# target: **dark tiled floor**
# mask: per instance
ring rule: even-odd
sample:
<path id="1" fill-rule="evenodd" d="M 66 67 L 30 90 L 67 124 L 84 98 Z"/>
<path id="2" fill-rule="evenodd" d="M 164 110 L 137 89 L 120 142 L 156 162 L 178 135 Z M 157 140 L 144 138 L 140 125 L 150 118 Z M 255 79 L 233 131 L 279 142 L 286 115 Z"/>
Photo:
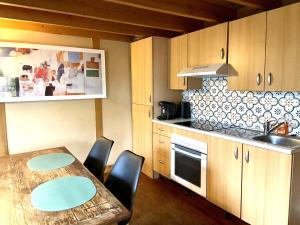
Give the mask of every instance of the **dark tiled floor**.
<path id="1" fill-rule="evenodd" d="M 245 225 L 247 224 L 237 218 L 227 214 L 227 217 L 223 210 L 217 207 L 198 195 L 188 190 L 174 182 L 165 178 L 153 180 L 142 174 L 139 185 L 132 220 L 130 221 L 130 225 Z"/>

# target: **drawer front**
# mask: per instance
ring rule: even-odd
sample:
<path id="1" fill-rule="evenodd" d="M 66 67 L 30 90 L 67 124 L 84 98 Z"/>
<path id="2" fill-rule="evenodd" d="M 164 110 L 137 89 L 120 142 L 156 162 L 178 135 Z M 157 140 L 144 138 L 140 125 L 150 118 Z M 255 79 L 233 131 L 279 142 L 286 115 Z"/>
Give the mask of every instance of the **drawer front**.
<path id="1" fill-rule="evenodd" d="M 164 156 L 166 157 L 170 157 L 170 138 L 165 136 L 154 133 L 153 134 L 153 152 L 159 153 L 159 154 Z"/>
<path id="2" fill-rule="evenodd" d="M 167 157 L 156 152 L 154 152 L 153 155 L 153 163 L 154 171 L 155 171 L 164 176 L 168 178 L 170 178 L 170 157 Z"/>
<path id="3" fill-rule="evenodd" d="M 157 123 L 154 122 L 153 125 L 153 132 L 155 132 L 155 133 L 169 137 L 170 137 L 170 128 L 169 126 Z"/>

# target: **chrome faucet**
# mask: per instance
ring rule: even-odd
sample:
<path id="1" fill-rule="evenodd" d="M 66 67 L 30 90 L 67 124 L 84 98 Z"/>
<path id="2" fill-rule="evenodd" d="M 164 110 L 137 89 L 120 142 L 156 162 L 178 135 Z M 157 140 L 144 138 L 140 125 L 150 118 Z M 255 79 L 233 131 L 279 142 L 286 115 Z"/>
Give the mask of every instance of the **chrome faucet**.
<path id="1" fill-rule="evenodd" d="M 271 124 L 272 121 L 276 121 L 274 120 L 269 120 L 265 122 L 264 125 L 264 135 L 267 135 L 271 133 L 271 132 L 275 130 L 280 126 L 284 124 L 284 122 L 278 123 L 276 126 L 276 123 Z"/>

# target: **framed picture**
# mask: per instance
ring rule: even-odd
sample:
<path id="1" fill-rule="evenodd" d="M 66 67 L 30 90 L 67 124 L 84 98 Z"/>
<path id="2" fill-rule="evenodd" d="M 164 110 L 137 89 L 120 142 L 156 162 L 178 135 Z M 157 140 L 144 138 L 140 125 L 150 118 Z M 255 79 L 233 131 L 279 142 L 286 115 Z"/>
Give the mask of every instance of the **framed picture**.
<path id="1" fill-rule="evenodd" d="M 106 98 L 105 58 L 104 50 L 100 50 L 68 47 L 44 45 L 7 42 L 0 42 L 0 102 L 38 101 L 47 100 L 79 99 L 96 98 Z"/>

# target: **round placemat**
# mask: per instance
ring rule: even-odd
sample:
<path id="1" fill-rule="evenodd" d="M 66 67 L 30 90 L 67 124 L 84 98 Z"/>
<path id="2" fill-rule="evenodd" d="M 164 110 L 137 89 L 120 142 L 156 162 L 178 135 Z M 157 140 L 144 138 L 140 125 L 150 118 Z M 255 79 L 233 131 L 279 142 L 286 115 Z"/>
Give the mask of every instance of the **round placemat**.
<path id="1" fill-rule="evenodd" d="M 75 161 L 75 159 L 72 155 L 65 153 L 49 153 L 51 154 L 46 154 L 38 156 L 35 157 L 27 161 L 27 164 L 30 170 L 35 171 L 47 171 L 56 169 L 67 166 Z"/>
<path id="2" fill-rule="evenodd" d="M 92 199 L 96 193 L 96 188 L 92 181 L 88 178 L 80 176 L 67 176 L 48 181 L 42 184 L 37 187 L 32 191 L 31 200 L 33 207 L 43 211 L 60 211 L 73 208 L 81 205 Z"/>

